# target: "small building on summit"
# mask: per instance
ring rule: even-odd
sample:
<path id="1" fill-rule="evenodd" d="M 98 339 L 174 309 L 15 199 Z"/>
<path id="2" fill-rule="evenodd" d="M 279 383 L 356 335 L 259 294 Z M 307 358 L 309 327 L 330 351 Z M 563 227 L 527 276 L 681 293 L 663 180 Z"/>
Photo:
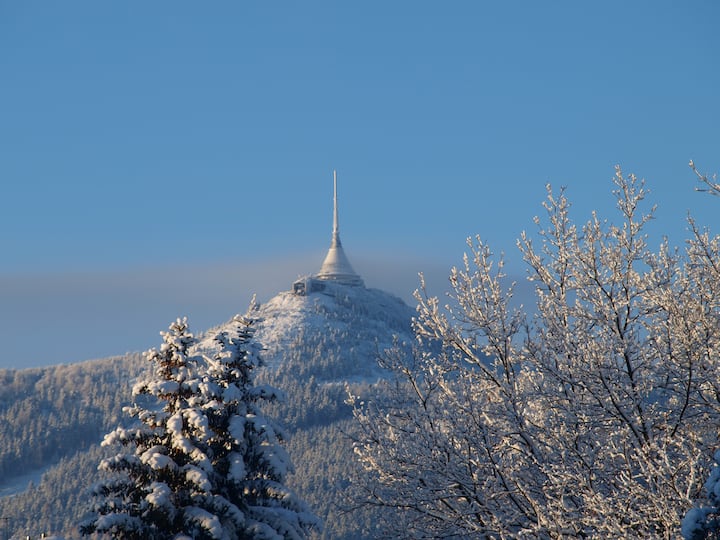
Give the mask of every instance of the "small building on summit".
<path id="1" fill-rule="evenodd" d="M 331 245 L 318 273 L 300 278 L 293 283 L 293 293 L 300 295 L 305 295 L 326 289 L 326 283 L 335 283 L 348 286 L 365 287 L 362 279 L 353 269 L 343 249 L 339 233 L 337 182 L 337 173 L 333 171 L 334 194 L 333 199 L 333 227 Z"/>

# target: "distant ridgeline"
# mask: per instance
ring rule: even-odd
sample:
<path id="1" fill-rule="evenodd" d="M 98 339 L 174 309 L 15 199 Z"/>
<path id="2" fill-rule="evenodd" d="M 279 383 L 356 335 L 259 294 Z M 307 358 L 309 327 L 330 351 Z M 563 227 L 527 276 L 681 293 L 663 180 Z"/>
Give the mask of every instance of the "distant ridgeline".
<path id="1" fill-rule="evenodd" d="M 337 173 L 333 173 L 333 223 L 331 244 L 318 273 L 302 277 L 293 283 L 291 291 L 281 293 L 258 307 L 255 315 L 257 322 L 256 338 L 265 348 L 268 365 L 282 367 L 281 374 L 294 369 L 294 374 L 302 379 L 310 377 L 320 382 L 354 381 L 372 382 L 384 376 L 376 361 L 379 354 L 393 346 L 396 339 L 408 342 L 412 341 L 411 322 L 414 311 L 398 298 L 378 289 L 366 288 L 363 280 L 354 270 L 343 248 L 339 233 Z M 296 355 L 299 350 L 305 351 L 302 356 Z"/>

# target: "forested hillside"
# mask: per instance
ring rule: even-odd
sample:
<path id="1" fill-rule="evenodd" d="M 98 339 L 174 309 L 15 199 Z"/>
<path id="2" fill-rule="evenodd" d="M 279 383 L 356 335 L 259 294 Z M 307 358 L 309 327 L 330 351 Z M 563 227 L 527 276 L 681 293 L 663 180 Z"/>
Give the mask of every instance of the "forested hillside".
<path id="1" fill-rule="evenodd" d="M 395 335 L 402 340 L 410 340 L 410 320 L 413 310 L 391 295 L 370 289 L 336 286 L 323 293 L 302 297 L 284 293 L 257 309 L 258 337 L 266 348 L 267 367 L 258 372 L 258 381 L 273 384 L 285 394 L 285 400 L 265 412 L 280 419 L 289 436 L 287 447 L 296 469 L 287 482 L 326 524 L 317 538 L 372 538 L 373 517 L 367 510 L 349 512 L 343 498 L 354 462 L 351 444 L 346 434 L 354 429 L 351 407 L 345 403 L 350 384 L 354 394 L 367 393 L 380 375 L 375 359 L 379 352 L 392 344 Z M 104 434 L 120 423 L 129 423 L 121 408 L 131 402 L 132 381 L 146 368 L 142 353 L 122 357 L 39 369 L 0 372 L 1 390 L 0 465 L 3 475 L 0 489 L 15 485 L 18 477 L 36 472 L 39 479 L 27 490 L 0 499 L 0 517 L 10 533 L 20 537 L 62 532 L 67 538 L 79 538 L 77 525 L 87 511 L 88 488 L 100 478 L 96 468 L 101 459 L 114 450 L 98 446 Z"/>
<path id="2" fill-rule="evenodd" d="M 16 485 L 29 474 L 36 472 L 41 481 L 32 483 L 29 489 L 18 494 L 0 498 L 0 517 L 8 531 L 22 537 L 62 531 L 74 531 L 77 521 L 83 510 L 87 487 L 95 481 L 97 464 L 103 451 L 98 445 L 105 432 L 121 420 L 123 406 L 130 402 L 132 382 L 144 367 L 141 353 L 95 361 L 34 369 L 1 371 L 0 406 L 0 469 L 2 473 L 2 488 Z"/>

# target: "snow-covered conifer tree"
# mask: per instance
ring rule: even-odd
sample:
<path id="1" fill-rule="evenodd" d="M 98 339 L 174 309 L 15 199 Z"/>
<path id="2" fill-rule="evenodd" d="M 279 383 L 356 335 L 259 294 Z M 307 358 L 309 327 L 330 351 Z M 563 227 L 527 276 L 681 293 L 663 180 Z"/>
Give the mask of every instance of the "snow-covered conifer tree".
<path id="1" fill-rule="evenodd" d="M 287 473 L 292 471 L 292 464 L 282 444 L 284 434 L 274 422 L 262 414 L 260 403 L 277 399 L 278 391 L 266 385 L 254 386 L 252 370 L 262 365 L 258 344 L 252 341 L 251 319 L 236 316 L 231 327 L 218 333 L 215 339 L 219 347 L 217 354 L 207 358 L 206 376 L 202 386 L 209 425 L 212 435 L 207 441 L 208 454 L 212 456 L 214 492 L 220 495 L 208 506 L 222 513 L 229 502 L 234 505 L 233 512 L 239 512 L 243 519 L 233 523 L 234 537 L 264 539 L 286 538 L 297 539 L 304 538 L 313 527 L 319 527 L 319 521 L 284 483 Z"/>
<path id="2" fill-rule="evenodd" d="M 162 335 L 163 343 L 159 350 L 151 349 L 145 356 L 153 365 L 152 375 L 136 384 L 133 390 L 137 403 L 124 409 L 130 416 L 138 419 L 139 423 L 129 428 L 119 427 L 104 437 L 103 446 L 117 443 L 134 448 L 134 453 L 120 453 L 101 462 L 100 469 L 113 473 L 110 480 L 97 484 L 93 490 L 99 500 L 95 505 L 96 517 L 80 526 L 84 535 L 96 532 L 109 534 L 117 538 L 168 538 L 185 531 L 183 508 L 191 504 L 191 491 L 187 476 L 198 468 L 196 463 L 207 464 L 207 459 L 199 449 L 192 448 L 189 439 L 176 436 L 178 420 L 188 413 L 198 411 L 190 405 L 200 382 L 196 377 L 192 359 L 188 358 L 190 346 L 195 343 L 195 338 L 189 331 L 187 321 L 178 319 Z M 200 429 L 204 428 L 201 414 L 195 417 Z"/>
<path id="3" fill-rule="evenodd" d="M 186 320 L 176 320 L 163 335 L 163 345 L 146 353 L 153 366 L 153 375 L 135 385 L 136 403 L 125 410 L 140 422 L 129 428 L 119 427 L 105 437 L 104 445 L 118 443 L 135 450 L 103 460 L 99 469 L 112 473 L 111 479 L 95 485 L 94 492 L 99 500 L 95 505 L 95 516 L 80 527 L 83 534 L 102 533 L 118 538 L 161 539 L 180 537 L 230 539 L 239 538 L 302 539 L 318 521 L 282 483 L 291 464 L 280 442 L 281 437 L 272 422 L 263 417 L 257 404 L 260 399 L 275 399 L 276 393 L 269 388 L 253 388 L 251 371 L 262 363 L 257 353 L 259 346 L 252 341 L 252 328 L 250 319 L 237 317 L 229 331 L 220 332 L 216 339 L 219 350 L 209 356 L 194 353 L 195 337 L 189 332 Z"/>

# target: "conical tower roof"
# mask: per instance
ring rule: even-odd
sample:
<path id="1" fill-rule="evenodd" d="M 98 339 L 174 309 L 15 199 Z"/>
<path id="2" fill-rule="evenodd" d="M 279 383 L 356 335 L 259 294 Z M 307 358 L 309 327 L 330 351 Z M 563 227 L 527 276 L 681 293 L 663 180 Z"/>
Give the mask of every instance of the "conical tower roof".
<path id="1" fill-rule="evenodd" d="M 339 235 L 338 208 L 337 185 L 337 176 L 336 171 L 333 171 L 334 193 L 333 202 L 334 200 L 333 227 L 331 245 L 319 272 L 315 277 L 321 280 L 328 280 L 337 282 L 348 285 L 363 286 L 364 284 L 362 279 L 353 269 L 343 249 Z"/>

